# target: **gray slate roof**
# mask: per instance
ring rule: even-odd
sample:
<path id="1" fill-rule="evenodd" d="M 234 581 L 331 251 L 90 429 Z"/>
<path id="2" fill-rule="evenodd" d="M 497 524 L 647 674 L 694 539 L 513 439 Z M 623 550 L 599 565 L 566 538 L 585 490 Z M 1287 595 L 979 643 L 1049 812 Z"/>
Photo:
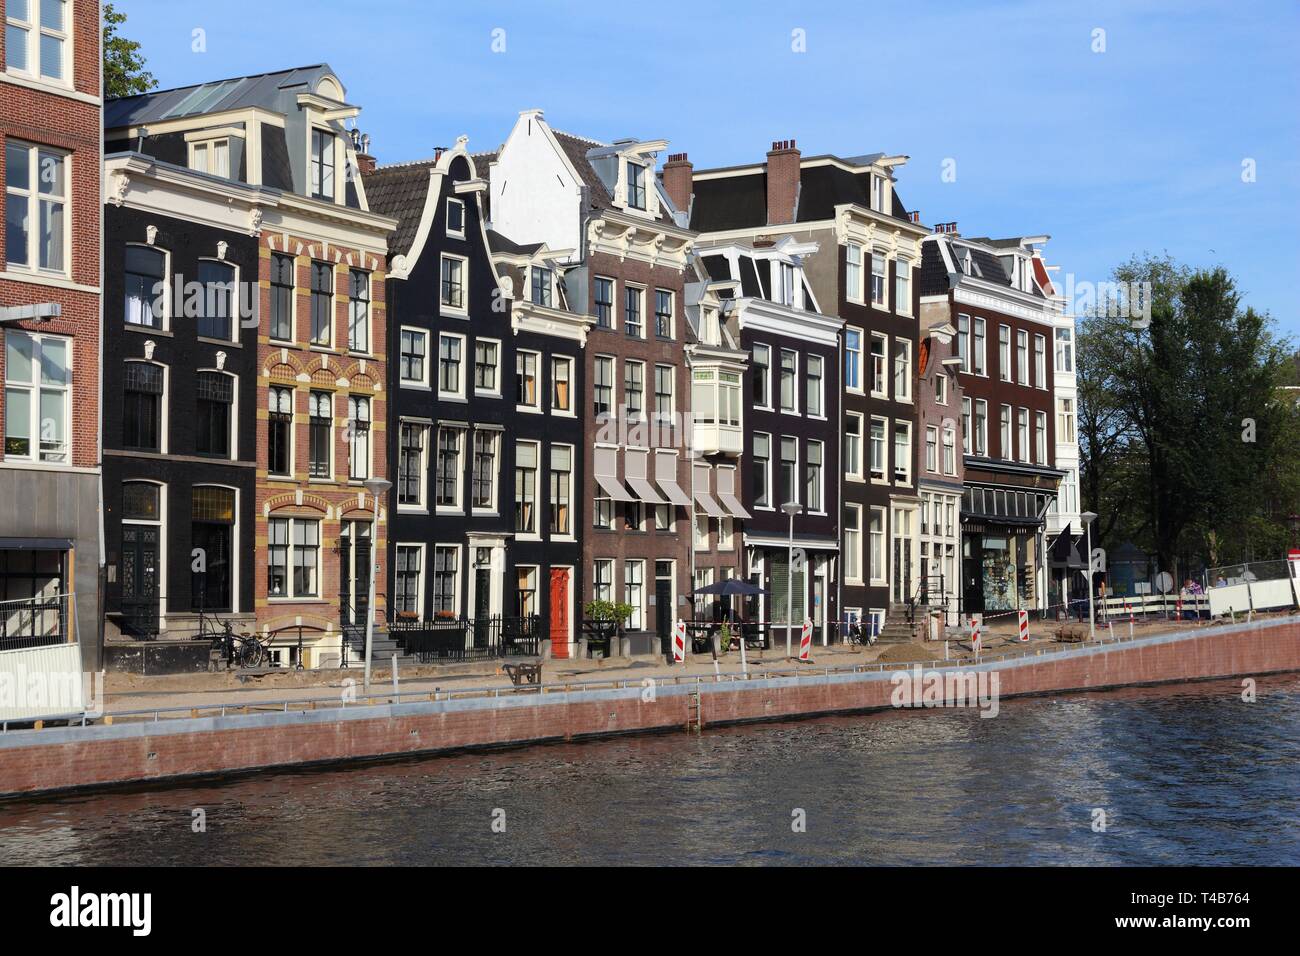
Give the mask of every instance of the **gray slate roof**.
<path id="1" fill-rule="evenodd" d="M 326 64 L 322 63 L 274 72 L 215 81 L 167 90 L 107 99 L 104 106 L 104 125 L 106 129 L 157 122 L 188 116 L 256 106 L 284 114 L 298 93 L 314 89 L 319 78 L 334 71 Z"/>

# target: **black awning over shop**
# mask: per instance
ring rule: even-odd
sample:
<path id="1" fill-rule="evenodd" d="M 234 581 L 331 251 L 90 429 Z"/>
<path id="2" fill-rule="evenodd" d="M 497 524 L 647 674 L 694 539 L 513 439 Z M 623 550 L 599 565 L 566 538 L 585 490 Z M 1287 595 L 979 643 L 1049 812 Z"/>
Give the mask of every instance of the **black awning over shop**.
<path id="1" fill-rule="evenodd" d="M 67 551 L 73 548 L 73 539 L 61 538 L 38 538 L 0 537 L 0 550 Z"/>

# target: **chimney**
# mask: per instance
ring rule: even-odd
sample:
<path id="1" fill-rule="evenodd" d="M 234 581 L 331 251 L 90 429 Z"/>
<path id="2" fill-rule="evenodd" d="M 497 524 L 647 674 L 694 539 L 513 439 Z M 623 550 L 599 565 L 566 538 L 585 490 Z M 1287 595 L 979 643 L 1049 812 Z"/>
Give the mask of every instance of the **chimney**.
<path id="1" fill-rule="evenodd" d="M 957 235 L 957 223 L 954 221 L 945 223 L 935 223 L 934 230 L 934 234 L 946 234 Z"/>
<path id="2" fill-rule="evenodd" d="M 357 153 L 357 163 L 361 175 L 365 176 L 374 173 L 377 167 L 377 160 L 370 152 L 370 134 L 358 133 L 354 130 L 354 142 Z"/>
<path id="3" fill-rule="evenodd" d="M 800 178 L 800 153 L 794 140 L 773 141 L 771 150 L 767 155 L 767 225 L 794 223 Z"/>
<path id="4" fill-rule="evenodd" d="M 919 210 L 914 210 L 909 213 L 910 221 L 915 224 L 920 224 L 920 215 Z"/>
<path id="5" fill-rule="evenodd" d="M 670 200 L 677 211 L 684 213 L 689 212 L 691 198 L 693 191 L 693 165 L 688 159 L 687 152 L 669 154 L 668 159 L 663 168 L 663 184 Z"/>

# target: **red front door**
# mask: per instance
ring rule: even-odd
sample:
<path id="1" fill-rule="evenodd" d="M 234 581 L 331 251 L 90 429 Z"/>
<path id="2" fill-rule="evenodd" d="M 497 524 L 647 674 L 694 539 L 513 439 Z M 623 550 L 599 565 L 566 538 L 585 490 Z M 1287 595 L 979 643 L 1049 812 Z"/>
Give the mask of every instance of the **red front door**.
<path id="1" fill-rule="evenodd" d="M 569 625 L 570 621 L 569 592 L 570 570 L 566 568 L 552 568 L 550 572 L 550 637 L 552 644 L 552 657 L 557 658 L 569 658 Z"/>

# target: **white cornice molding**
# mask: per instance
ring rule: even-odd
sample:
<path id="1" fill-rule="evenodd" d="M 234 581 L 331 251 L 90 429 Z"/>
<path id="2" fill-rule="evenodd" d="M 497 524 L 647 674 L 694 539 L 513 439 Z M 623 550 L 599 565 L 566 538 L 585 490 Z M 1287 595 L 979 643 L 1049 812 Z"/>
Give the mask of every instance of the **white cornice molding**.
<path id="1" fill-rule="evenodd" d="M 588 332 L 594 325 L 594 318 L 534 304 L 527 301 L 515 300 L 511 312 L 511 326 L 516 335 L 522 332 L 549 336 L 571 340 L 585 346 Z"/>
<path id="2" fill-rule="evenodd" d="M 74 89 L 48 82 L 44 82 L 8 73 L 0 70 L 0 84 L 9 84 L 37 92 L 61 97 L 97 107 L 102 107 L 102 101 L 99 96 L 83 93 Z"/>
<path id="3" fill-rule="evenodd" d="M 840 331 L 845 323 L 837 316 L 828 316 L 787 307 L 764 299 L 752 298 L 736 299 L 735 313 L 740 330 L 749 328 L 811 341 L 825 345 L 838 345 Z"/>
<path id="4" fill-rule="evenodd" d="M 1004 289 L 986 281 L 962 275 L 961 280 L 953 292 L 954 304 L 978 307 L 1039 323 L 1050 327 L 1054 325 L 1055 314 L 1045 300 L 1036 300 L 1032 296 L 1008 288 Z"/>

